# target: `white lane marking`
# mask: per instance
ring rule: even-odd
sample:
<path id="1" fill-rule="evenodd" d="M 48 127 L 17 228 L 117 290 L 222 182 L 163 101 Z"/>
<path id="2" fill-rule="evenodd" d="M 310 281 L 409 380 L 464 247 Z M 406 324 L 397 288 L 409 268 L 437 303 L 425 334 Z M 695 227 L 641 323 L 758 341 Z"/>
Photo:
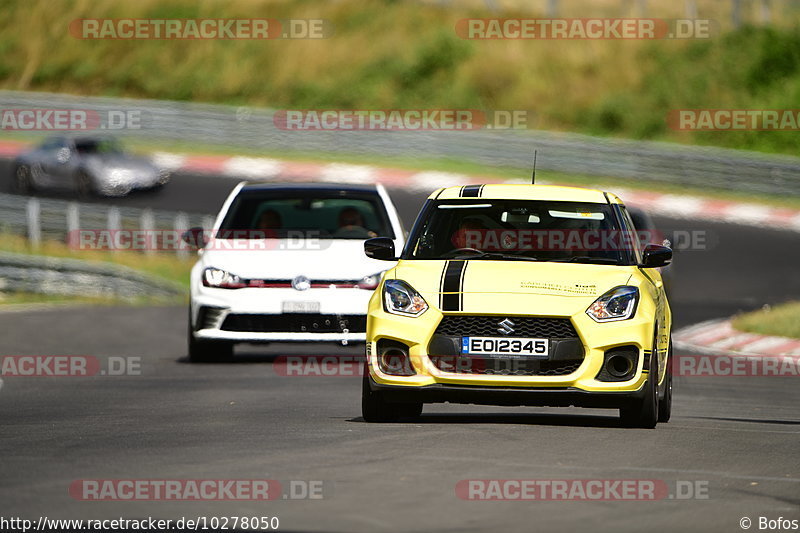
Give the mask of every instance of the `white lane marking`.
<path id="1" fill-rule="evenodd" d="M 717 349 L 730 349 L 730 347 L 740 343 L 757 340 L 760 336 L 748 333 L 737 333 L 728 338 L 713 342 L 709 346 L 710 348 Z"/>
<path id="2" fill-rule="evenodd" d="M 760 336 L 755 340 L 736 349 L 744 354 L 753 355 L 764 355 L 762 354 L 775 355 L 770 353 L 770 349 L 790 343 L 793 339 L 785 337 L 769 336 Z"/>
<path id="3" fill-rule="evenodd" d="M 732 336 L 736 334 L 729 321 L 725 320 L 717 323 L 713 328 L 706 328 L 701 332 L 697 333 L 690 338 L 683 336 L 682 337 L 678 331 L 679 340 L 686 342 L 702 345 L 706 345 L 723 340 L 725 336 Z"/>
<path id="4" fill-rule="evenodd" d="M 667 215 L 679 217 L 695 217 L 703 214 L 704 208 L 705 200 L 696 197 L 680 195 L 663 195 L 651 204 L 653 209 Z"/>
<path id="5" fill-rule="evenodd" d="M 733 204 L 725 209 L 722 218 L 727 221 L 752 225 L 761 225 L 771 220 L 773 209 L 765 206 L 750 204 Z"/>
<path id="6" fill-rule="evenodd" d="M 333 163 L 322 166 L 319 178 L 324 181 L 363 184 L 370 184 L 376 182 L 376 168 L 364 165 L 357 165 L 338 163 Z"/>
<path id="7" fill-rule="evenodd" d="M 727 320 L 725 319 L 716 319 L 712 320 L 706 321 L 680 329 L 673 333 L 673 338 L 689 342 L 719 329 Z"/>
<path id="8" fill-rule="evenodd" d="M 447 187 L 465 185 L 470 180 L 469 176 L 463 174 L 433 171 L 424 171 L 415 174 L 410 177 L 409 181 L 411 189 L 420 190 L 434 190 L 443 187 Z"/>
<path id="9" fill-rule="evenodd" d="M 688 342 L 684 342 L 679 340 L 674 340 L 673 343 L 674 348 L 681 350 L 685 350 L 699 353 L 705 355 L 725 355 L 729 352 L 714 349 L 701 345 Z"/>
<path id="10" fill-rule="evenodd" d="M 251 157 L 233 157 L 226 160 L 223 166 L 223 173 L 227 175 L 257 178 L 274 178 L 280 175 L 284 167 L 283 162 L 275 159 Z"/>
<path id="11" fill-rule="evenodd" d="M 726 355 L 731 353 L 752 356 L 763 356 L 800 355 L 800 340 L 797 347 L 779 352 L 769 349 L 792 343 L 794 339 L 783 337 L 762 335 L 742 332 L 735 330 L 728 319 L 704 321 L 678 330 L 673 333 L 674 346 L 682 350 L 691 350 L 706 354 Z M 735 349 L 731 347 L 740 343 Z"/>

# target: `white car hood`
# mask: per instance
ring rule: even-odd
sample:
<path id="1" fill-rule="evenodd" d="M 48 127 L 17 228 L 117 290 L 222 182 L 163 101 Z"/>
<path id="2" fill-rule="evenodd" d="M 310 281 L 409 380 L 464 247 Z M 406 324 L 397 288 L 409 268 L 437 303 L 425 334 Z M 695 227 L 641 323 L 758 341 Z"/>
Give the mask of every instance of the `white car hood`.
<path id="1" fill-rule="evenodd" d="M 292 279 L 301 274 L 311 279 L 338 280 L 355 280 L 387 270 L 395 266 L 394 262 L 374 260 L 364 255 L 363 240 L 320 240 L 318 249 L 293 249 L 289 241 L 280 239 L 224 241 L 212 240 L 202 252 L 201 261 L 204 267 L 215 267 L 248 279 Z"/>

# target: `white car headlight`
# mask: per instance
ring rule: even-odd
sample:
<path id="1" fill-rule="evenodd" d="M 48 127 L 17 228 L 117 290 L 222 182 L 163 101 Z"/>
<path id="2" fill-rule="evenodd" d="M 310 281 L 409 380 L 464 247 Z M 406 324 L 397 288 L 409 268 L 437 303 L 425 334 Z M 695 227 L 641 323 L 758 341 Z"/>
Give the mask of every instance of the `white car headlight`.
<path id="1" fill-rule="evenodd" d="M 399 315 L 415 317 L 420 315 L 428 309 L 428 304 L 418 292 L 405 282 L 398 280 L 388 280 L 384 282 L 383 294 L 384 308 L 386 312 Z"/>
<path id="2" fill-rule="evenodd" d="M 593 319 L 598 322 L 605 322 L 625 320 L 632 318 L 635 313 L 639 297 L 639 292 L 637 287 L 631 286 L 621 286 L 612 289 L 600 297 L 587 308 L 586 313 Z"/>
<path id="3" fill-rule="evenodd" d="M 228 288 L 232 289 L 245 287 L 247 284 L 238 276 L 229 272 L 213 267 L 208 267 L 203 270 L 202 279 L 203 285 L 209 287 L 224 288 Z"/>

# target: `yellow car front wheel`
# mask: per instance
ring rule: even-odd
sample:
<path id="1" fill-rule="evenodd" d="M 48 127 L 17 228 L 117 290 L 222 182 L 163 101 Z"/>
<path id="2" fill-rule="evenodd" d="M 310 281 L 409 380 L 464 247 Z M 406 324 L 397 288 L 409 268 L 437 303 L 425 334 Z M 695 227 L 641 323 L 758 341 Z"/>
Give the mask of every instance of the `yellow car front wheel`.
<path id="1" fill-rule="evenodd" d="M 401 420 L 411 420 L 420 416 L 424 405 L 420 402 L 404 403 L 392 403 L 385 400 L 381 392 L 372 390 L 370 383 L 369 370 L 368 365 L 365 365 L 362 386 L 362 417 L 367 422 L 395 422 Z"/>
<path id="2" fill-rule="evenodd" d="M 629 405 L 620 409 L 620 416 L 623 424 L 628 427 L 635 427 L 651 429 L 655 427 L 659 420 L 660 413 L 658 387 L 659 380 L 658 373 L 659 363 L 658 365 L 657 342 L 655 338 L 652 344 L 653 348 L 650 358 L 648 377 L 644 387 L 644 393 L 642 397 Z"/>

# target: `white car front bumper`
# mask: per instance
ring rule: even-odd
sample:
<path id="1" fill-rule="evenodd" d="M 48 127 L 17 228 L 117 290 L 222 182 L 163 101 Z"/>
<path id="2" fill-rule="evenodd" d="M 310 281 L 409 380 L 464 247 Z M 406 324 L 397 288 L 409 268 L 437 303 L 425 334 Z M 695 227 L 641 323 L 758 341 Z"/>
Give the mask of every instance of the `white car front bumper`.
<path id="1" fill-rule="evenodd" d="M 196 339 L 254 343 L 278 341 L 301 342 L 364 342 L 366 338 L 366 309 L 373 291 L 353 288 L 316 288 L 300 291 L 289 288 L 257 288 L 225 289 L 202 287 L 192 297 L 191 307 L 192 327 Z"/>

